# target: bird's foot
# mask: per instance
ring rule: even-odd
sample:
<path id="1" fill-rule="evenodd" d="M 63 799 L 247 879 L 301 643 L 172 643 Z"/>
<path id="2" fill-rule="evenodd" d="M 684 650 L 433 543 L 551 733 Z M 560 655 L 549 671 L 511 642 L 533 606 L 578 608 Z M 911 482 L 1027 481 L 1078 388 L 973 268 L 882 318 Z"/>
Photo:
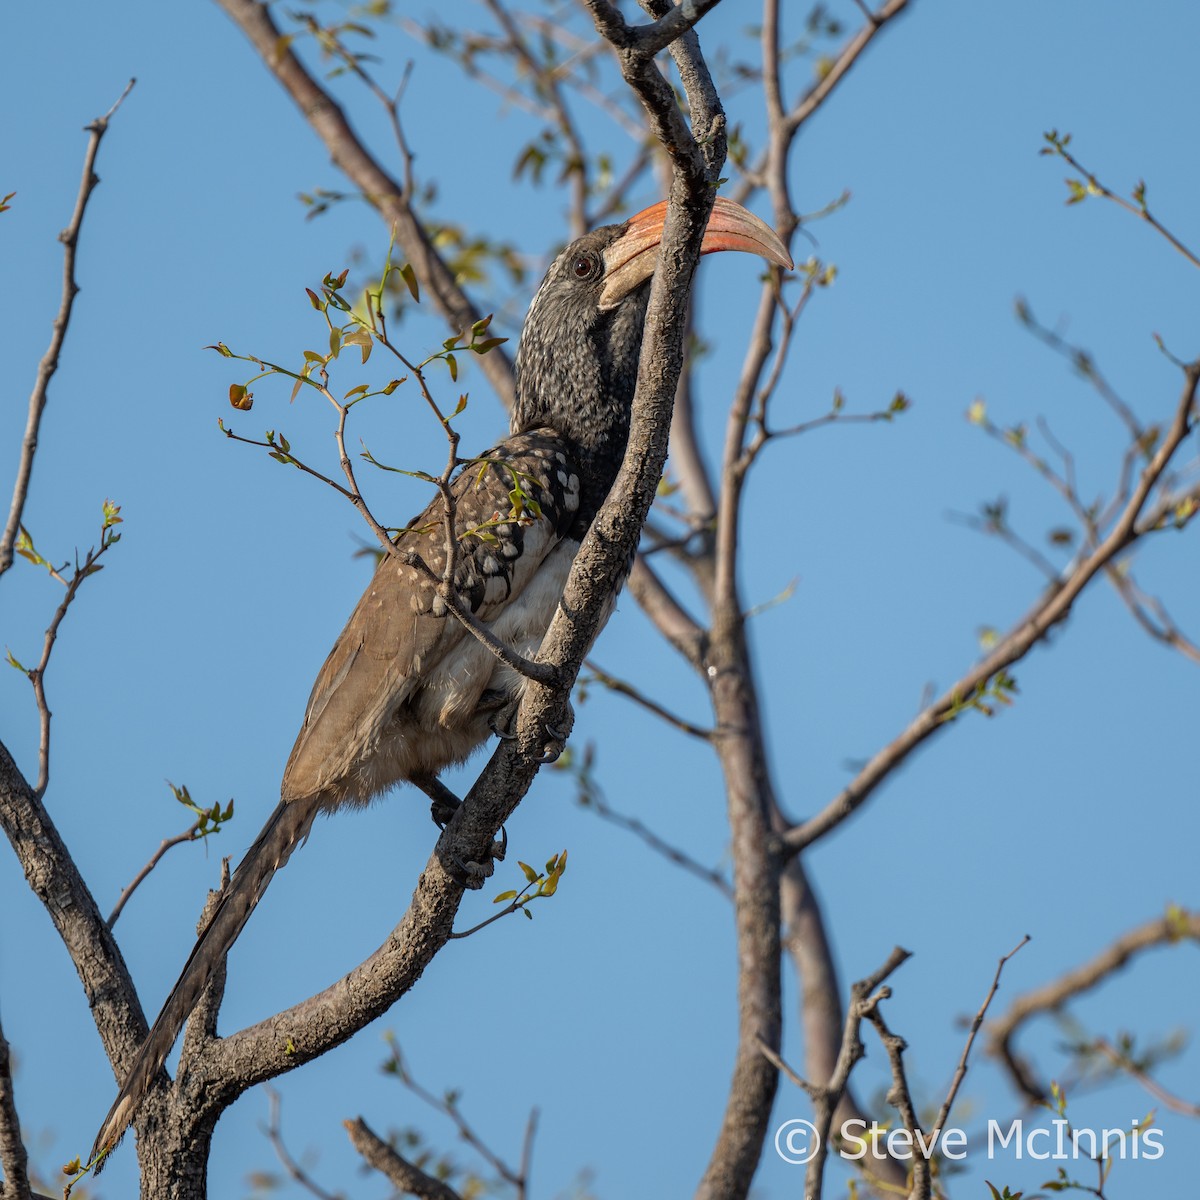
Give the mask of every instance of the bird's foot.
<path id="1" fill-rule="evenodd" d="M 461 800 L 435 776 L 414 778 L 412 782 L 422 790 L 431 800 L 431 819 L 440 829 L 444 829 L 462 804 Z"/>
<path id="2" fill-rule="evenodd" d="M 568 702 L 564 718 L 558 725 L 547 723 L 543 727 L 548 740 L 543 747 L 543 751 L 537 762 L 544 764 L 553 763 L 561 756 L 565 748 L 565 743 L 573 727 L 574 721 L 574 711 Z"/>
<path id="3" fill-rule="evenodd" d="M 507 850 L 507 832 L 502 826 L 498 838 L 491 846 L 488 861 L 483 863 L 463 859 L 456 854 L 451 854 L 449 861 L 458 880 L 463 886 L 474 890 L 482 887 L 485 881 L 494 871 L 494 863 L 505 858 Z M 422 776 L 411 781 L 431 798 L 431 817 L 440 829 L 444 829 L 462 805 L 462 800 L 434 776 Z"/>
<path id="4" fill-rule="evenodd" d="M 503 741 L 515 740 L 516 736 L 507 725 L 501 725 L 501 715 L 493 715 L 488 722 L 488 727 L 493 734 Z"/>
<path id="5" fill-rule="evenodd" d="M 485 881 L 494 873 L 495 863 L 504 860 L 507 850 L 507 836 L 505 828 L 501 826 L 499 839 L 493 842 L 488 861 L 482 863 L 471 860 L 464 860 L 456 854 L 451 854 L 451 861 L 457 870 L 458 881 L 465 887 L 472 890 L 477 890 L 483 887 Z"/>

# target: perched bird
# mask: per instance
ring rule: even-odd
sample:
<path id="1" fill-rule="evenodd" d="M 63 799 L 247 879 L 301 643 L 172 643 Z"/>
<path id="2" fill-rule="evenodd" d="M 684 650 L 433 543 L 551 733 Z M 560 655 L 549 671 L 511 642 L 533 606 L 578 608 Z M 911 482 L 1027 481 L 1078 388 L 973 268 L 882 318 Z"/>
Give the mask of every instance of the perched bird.
<path id="1" fill-rule="evenodd" d="M 579 545 L 618 473 L 628 436 L 650 281 L 656 264 L 667 210 L 662 202 L 617 225 L 595 229 L 559 253 L 529 306 L 516 360 L 516 397 L 509 436 L 461 469 L 452 484 L 458 550 L 455 585 L 460 601 L 504 643 L 528 659 L 537 651 L 551 620 Z M 275 874 L 309 832 L 317 813 L 363 804 L 402 780 L 415 784 L 432 798 L 435 821 L 446 821 L 459 801 L 437 778 L 442 770 L 465 759 L 515 710 L 527 680 L 502 663 L 449 612 L 429 573 L 387 554 L 319 672 L 283 777 L 280 802 L 231 878 L 138 1055 L 93 1147 L 93 1159 L 109 1151 L 127 1128 L 183 1025 Z M 787 250 L 767 225 L 739 205 L 718 197 L 700 251 L 744 250 L 791 268 Z M 446 563 L 445 508 L 440 496 L 395 539 L 440 579 Z"/>

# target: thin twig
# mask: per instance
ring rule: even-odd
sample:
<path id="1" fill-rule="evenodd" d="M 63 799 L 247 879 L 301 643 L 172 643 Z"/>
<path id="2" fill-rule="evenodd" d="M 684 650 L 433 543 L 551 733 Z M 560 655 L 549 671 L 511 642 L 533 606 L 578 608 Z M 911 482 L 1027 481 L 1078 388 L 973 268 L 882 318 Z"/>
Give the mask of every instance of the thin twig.
<path id="1" fill-rule="evenodd" d="M 929 1158 L 921 1150 L 923 1133 L 909 1087 L 903 1056 L 908 1044 L 905 1040 L 891 1031 L 876 1004 L 865 1014 L 878 1033 L 888 1058 L 892 1083 L 886 1095 L 886 1102 L 898 1111 L 902 1128 L 908 1132 L 915 1150 L 912 1156 L 912 1182 L 907 1200 L 929 1200 L 931 1185 L 931 1172 Z"/>
<path id="2" fill-rule="evenodd" d="M 42 654 L 37 665 L 25 671 L 33 687 L 39 719 L 39 773 L 34 795 L 39 800 L 43 797 L 48 786 L 50 775 L 51 726 L 52 716 L 45 692 L 45 676 L 60 627 L 84 580 L 100 569 L 98 561 L 117 539 L 108 537 L 106 528 L 99 550 L 90 548 L 81 567 L 76 559 L 76 568 L 69 581 L 59 578 L 66 586 L 66 594 L 54 614 L 44 634 Z"/>
<path id="3" fill-rule="evenodd" d="M 15 542 L 21 526 L 24 507 L 27 499 L 39 437 L 40 425 L 48 397 L 49 384 L 56 370 L 67 333 L 75 298 L 80 289 L 75 276 L 75 270 L 79 236 L 88 202 L 99 181 L 94 169 L 99 147 L 111 120 L 136 82 L 131 79 L 120 96 L 106 114 L 84 128 L 91 135 L 85 153 L 81 184 L 71 221 L 59 237 L 64 246 L 62 298 L 49 345 L 39 364 L 34 387 L 30 397 L 28 415 L 8 521 L 0 540 L 0 576 L 12 566 Z"/>
<path id="4" fill-rule="evenodd" d="M 1014 1000 L 1005 1015 L 991 1026 L 988 1052 L 999 1057 L 1021 1093 L 1034 1103 L 1043 1103 L 1050 1091 L 1034 1077 L 1028 1065 L 1018 1058 L 1013 1043 L 1017 1032 L 1032 1018 L 1043 1013 L 1058 1011 L 1068 1000 L 1097 986 L 1125 966 L 1137 955 L 1156 946 L 1176 944 L 1185 940 L 1200 943 L 1200 913 L 1173 910 L 1165 916 L 1146 923 L 1120 936 L 1089 962 Z"/>
<path id="5" fill-rule="evenodd" d="M 1142 1086 L 1147 1092 L 1173 1112 L 1192 1118 L 1200 1118 L 1200 1103 L 1187 1102 L 1165 1088 L 1136 1065 L 1128 1056 L 1119 1051 L 1104 1038 L 1099 1038 L 1093 1044 L 1093 1049 L 1105 1055 L 1115 1067 L 1127 1074 Z"/>
<path id="6" fill-rule="evenodd" d="M 612 808 L 595 785 L 588 781 L 581 790 L 580 801 L 604 820 L 637 836 L 651 849 L 673 863 L 715 887 L 727 898 L 732 899 L 733 893 L 732 885 L 724 873 L 714 868 L 707 867 L 657 834 L 638 818 L 630 816 Z"/>
<path id="7" fill-rule="evenodd" d="M 866 24 L 849 40 L 817 83 L 812 86 L 802 99 L 784 118 L 789 133 L 797 131 L 825 102 L 884 26 L 907 7 L 909 0 L 888 0 L 881 8 L 869 14 Z"/>
<path id="8" fill-rule="evenodd" d="M 526 1177 L 522 1172 L 522 1168 L 514 1169 L 489 1147 L 462 1114 L 457 1104 L 443 1097 L 437 1096 L 427 1090 L 412 1076 L 403 1060 L 399 1046 L 394 1039 L 389 1038 L 392 1054 L 389 1067 L 406 1089 L 431 1109 L 450 1120 L 462 1140 L 484 1159 L 503 1181 L 515 1188 L 523 1190 L 526 1185 Z M 523 1145 L 529 1145 L 530 1135 L 527 1128 Z M 525 1160 L 523 1152 L 522 1165 Z"/>
<path id="9" fill-rule="evenodd" d="M 1200 645 L 1186 636 L 1166 610 L 1161 600 L 1144 592 L 1137 584 L 1131 573 L 1119 565 L 1108 570 L 1107 576 L 1137 622 L 1151 637 L 1200 665 Z"/>
<path id="10" fill-rule="evenodd" d="M 1103 184 L 1067 150 L 1065 139 L 1056 139 L 1052 141 L 1053 150 L 1047 149 L 1044 153 L 1056 153 L 1087 178 L 1089 188 L 1149 225 L 1194 266 L 1200 267 L 1200 258 L 1186 246 L 1151 214 L 1145 203 L 1145 184 L 1140 182 L 1135 193 L 1136 203 L 1131 202 L 1116 194 Z M 1048 141 L 1055 135 L 1048 135 Z"/>
<path id="11" fill-rule="evenodd" d="M 527 1200 L 528 1192 L 528 1182 L 532 1166 L 533 1147 L 539 1121 L 539 1111 L 535 1106 L 530 1112 L 526 1125 L 518 1174 L 521 1182 L 518 1188 L 516 1200 Z"/>
<path id="12" fill-rule="evenodd" d="M 940 1131 L 945 1128 L 958 1092 L 967 1072 L 970 1054 L 977 1035 L 982 1026 L 988 1010 L 998 990 L 1001 975 L 1007 963 L 1031 940 L 1029 935 L 1025 935 L 1016 947 L 1000 958 L 990 987 L 982 1004 L 972 1020 L 968 1037 L 945 1099 L 933 1124 L 934 1131 Z"/>
<path id="13" fill-rule="evenodd" d="M 633 685 L 608 673 L 591 660 L 585 660 L 585 665 L 591 672 L 590 677 L 584 677 L 583 682 L 593 681 L 600 684 L 608 690 L 626 697 L 676 729 L 702 741 L 711 741 L 716 734 L 712 729 L 696 725 L 680 717 L 644 694 Z"/>
<path id="14" fill-rule="evenodd" d="M 910 957 L 910 952 L 896 946 L 881 967 L 870 976 L 853 984 L 842 1035 L 842 1041 L 832 1073 L 825 1083 L 806 1080 L 787 1065 L 775 1049 L 760 1036 L 757 1040 L 757 1051 L 778 1070 L 782 1070 L 790 1080 L 807 1093 L 813 1101 L 816 1149 L 808 1163 L 805 1181 L 805 1200 L 821 1200 L 825 1165 L 830 1147 L 830 1135 L 834 1114 L 847 1087 L 852 1070 L 865 1053 L 860 1034 L 861 1022 L 870 1016 L 880 1002 L 890 996 L 890 989 L 880 985 Z"/>
<path id="15" fill-rule="evenodd" d="M 281 1125 L 281 1096 L 274 1088 L 266 1088 L 269 1105 L 269 1114 L 268 1123 L 264 1130 L 280 1163 L 289 1177 L 301 1187 L 320 1200 L 345 1200 L 341 1195 L 328 1192 L 319 1186 L 290 1153 L 283 1139 Z"/>
<path id="16" fill-rule="evenodd" d="M 1130 406 L 1123 400 L 1097 366 L 1091 354 L 1079 346 L 1069 343 L 1055 331 L 1043 325 L 1036 319 L 1025 300 L 1021 299 L 1017 303 L 1017 315 L 1022 324 L 1048 347 L 1072 364 L 1081 377 L 1085 379 L 1126 428 L 1132 439 L 1138 441 L 1144 436 L 1145 431 L 1139 419 Z"/>
<path id="17" fill-rule="evenodd" d="M 188 830 L 172 837 L 163 839 L 159 846 L 148 861 L 121 893 L 106 922 L 109 928 L 113 928 L 125 906 L 136 890 L 150 874 L 169 850 L 178 845 L 197 840 L 203 836 L 200 831 L 204 820 L 197 820 Z"/>

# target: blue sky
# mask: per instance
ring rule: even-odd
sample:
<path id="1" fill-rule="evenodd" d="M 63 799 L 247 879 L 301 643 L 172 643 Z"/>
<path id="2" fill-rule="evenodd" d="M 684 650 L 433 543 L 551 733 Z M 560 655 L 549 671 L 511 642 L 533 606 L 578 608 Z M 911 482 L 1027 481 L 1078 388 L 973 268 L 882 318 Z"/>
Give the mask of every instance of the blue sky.
<path id="1" fill-rule="evenodd" d="M 8 389 L 0 420 L 0 467 L 12 472 L 29 388 L 58 303 L 61 230 L 74 201 L 88 122 L 139 77 L 105 142 L 78 267 L 83 288 L 51 399 L 26 520 L 44 553 L 58 561 L 93 542 L 106 496 L 123 505 L 124 537 L 66 622 L 48 677 L 56 753 L 47 803 L 104 909 L 182 817 L 163 780 L 185 783 L 205 803 L 236 797 L 237 819 L 209 846 L 176 850 L 123 914 L 117 933 L 149 1009 L 172 983 L 222 854 L 240 855 L 270 810 L 312 678 L 367 579 L 361 522 L 330 492 L 219 437 L 219 416 L 253 437 L 277 427 L 315 457 L 332 451 L 328 415 L 264 384 L 244 419 L 225 400 L 236 373 L 205 344 L 294 359 L 318 334 L 302 287 L 387 244 L 375 214 L 351 202 L 310 223 L 296 193 L 344 184 L 300 118 L 215 4 L 72 6 L 54 26 L 32 5 L 8 12 L 1 193 L 18 192 L 0 225 Z M 903 387 L 915 407 L 894 425 L 824 430 L 773 450 L 752 485 L 743 582 L 748 603 L 763 603 L 798 578 L 796 594 L 752 623 L 778 789 L 790 812 L 813 813 L 913 715 L 927 682 L 946 686 L 975 659 L 980 626 L 1007 626 L 1036 598 L 1041 580 L 1023 560 L 947 517 L 1006 494 L 1014 522 L 1034 539 L 1067 517 L 1029 471 L 962 418 L 977 395 L 1002 425 L 1044 416 L 1075 453 L 1085 494 L 1111 487 L 1122 432 L 1085 385 L 1013 320 L 1014 297 L 1087 348 L 1147 422 L 1171 412 L 1179 380 L 1151 337 L 1192 358 L 1200 275 L 1143 226 L 1095 200 L 1066 208 L 1063 164 L 1037 156 L 1044 129 L 1071 131 L 1084 162 L 1122 193 L 1144 177 L 1153 209 L 1186 240 L 1197 241 L 1194 64 L 1200 13 L 1187 3 L 954 5 L 923 0 L 876 45 L 799 141 L 791 172 L 800 209 L 813 212 L 848 187 L 853 202 L 813 231 L 839 279 L 806 314 L 779 398 L 782 420 L 819 415 L 839 386 L 853 409 L 877 408 Z M 898 941 L 916 954 L 895 978 L 887 1019 L 910 1042 L 910 1077 L 922 1102 L 940 1100 L 997 958 L 1028 932 L 1034 940 L 1008 968 L 998 1005 L 1090 957 L 1117 934 L 1196 896 L 1195 667 L 1148 642 L 1111 592 L 1099 588 L 1017 672 L 1019 701 L 995 720 L 965 719 L 888 783 L 866 811 L 809 855 L 846 981 L 872 971 Z M 382 1179 L 361 1179 L 339 1123 L 360 1113 L 379 1130 L 413 1124 L 450 1149 L 454 1136 L 377 1070 L 391 1029 L 427 1087 L 462 1087 L 466 1112 L 514 1159 L 529 1107 L 542 1109 L 535 1194 L 562 1195 L 586 1168 L 600 1197 L 687 1194 L 702 1171 L 720 1115 L 734 1040 L 732 921 L 725 900 L 574 805 L 569 779 L 544 771 L 509 829 L 515 856 L 538 863 L 567 846 L 571 867 L 554 902 L 446 949 L 411 995 L 349 1045 L 281 1081 L 286 1138 L 328 1189 L 383 1197 Z M 236 1029 L 322 987 L 373 951 L 398 918 L 434 838 L 423 799 L 402 791 L 369 811 L 322 824 L 274 885 L 233 954 L 222 1029 Z M 87 1147 L 114 1089 L 72 966 L 11 857 L 0 869 L 0 1007 L 20 1064 L 16 1094 L 37 1160 L 46 1170 Z M 416 60 L 404 120 L 422 175 L 439 180 L 438 215 L 510 240 L 535 264 L 566 236 L 563 194 L 512 180 L 512 166 L 532 127 L 399 33 L 382 44 L 384 79 Z M 727 840 L 719 775 L 703 751 L 595 689 L 579 711 L 575 745 L 595 741 L 604 793 L 706 862 L 722 862 Z M 1193 948 L 1154 952 L 1074 1010 L 1093 1032 L 1159 1037 L 1188 1024 L 1197 977 Z M 704 262 L 698 306 L 716 348 L 699 382 L 704 438 L 715 448 L 749 316 L 755 267 L 734 255 Z M 702 722 L 705 697 L 625 598 L 595 653 L 599 662 Z M 212 1195 L 250 1196 L 249 1172 L 273 1168 L 263 1094 L 249 1093 L 221 1121 L 213 1148 Z M 1193 634 L 1200 630 L 1195 529 L 1146 548 L 1137 575 Z M 34 568 L 19 563 L 0 585 L 3 643 L 31 661 L 58 594 Z M 1183 1194 L 1196 1131 L 1159 1108 L 1167 1152 L 1159 1163 L 1117 1164 L 1112 1195 Z M 438 434 L 401 412 L 379 412 L 363 427 L 380 457 L 441 463 Z M 26 683 L 0 672 L 0 735 L 28 774 L 36 774 L 36 718 Z M 966 1129 L 1013 1113 L 1013 1093 L 979 1056 L 955 1115 Z M 1139 1089 L 1117 1085 L 1071 1107 L 1080 1124 L 1126 1125 L 1154 1105 Z M 504 414 L 474 372 L 463 438 L 482 447 L 504 429 Z M 729 0 L 702 29 L 704 45 L 738 44 L 747 15 Z M 404 518 L 425 496 L 390 479 L 371 480 L 377 510 Z M 1046 1167 L 1002 1158 L 976 1174 L 1032 1192 Z M 794 1197 L 801 1180 L 767 1150 L 756 1195 Z M 133 1147 L 124 1148 L 96 1191 L 107 1198 L 133 1194 Z M 1197 1052 L 1190 1047 L 1161 1080 L 1194 1100 Z M 856 1080 L 865 1099 L 884 1087 L 883 1056 L 874 1045 Z M 1054 1073 L 1056 1032 L 1044 1023 L 1022 1042 Z M 462 911 L 473 922 L 517 876 L 514 864 Z M 404 325 L 418 354 L 445 336 L 432 320 Z M 390 154 L 381 120 L 348 91 L 380 155 Z M 808 1116 L 807 1100 L 784 1085 L 775 1116 Z M 629 146 L 588 118 L 616 156 Z M 748 121 L 752 95 L 740 94 L 729 112 Z"/>

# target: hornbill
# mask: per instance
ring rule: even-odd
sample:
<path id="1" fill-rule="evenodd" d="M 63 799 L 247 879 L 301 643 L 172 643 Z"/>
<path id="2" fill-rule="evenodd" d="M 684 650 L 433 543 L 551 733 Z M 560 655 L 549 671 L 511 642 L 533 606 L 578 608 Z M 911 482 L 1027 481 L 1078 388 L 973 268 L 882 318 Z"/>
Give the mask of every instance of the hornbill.
<path id="1" fill-rule="evenodd" d="M 309 832 L 317 814 L 366 803 L 401 780 L 415 784 L 432 798 L 434 819 L 444 824 L 459 802 L 437 778 L 443 769 L 464 760 L 513 714 L 527 683 L 450 614 L 437 586 L 446 566 L 445 503 L 440 496 L 395 539 L 400 550 L 415 551 L 424 566 L 386 554 L 316 678 L 301 728 L 283 775 L 280 802 L 234 873 L 131 1067 L 92 1149 L 93 1161 L 110 1151 L 129 1125 L 187 1018 L 277 871 Z M 601 227 L 570 244 L 556 257 L 527 312 L 515 365 L 516 383 L 510 435 L 477 459 L 468 460 L 451 484 L 458 550 L 454 585 L 461 603 L 522 657 L 534 656 L 551 621 L 582 538 L 616 478 L 628 437 L 649 288 L 664 228 L 666 203 L 659 203 L 620 224 Z M 732 201 L 717 197 L 700 253 L 742 249 L 790 269 L 788 251 L 766 224 Z"/>

